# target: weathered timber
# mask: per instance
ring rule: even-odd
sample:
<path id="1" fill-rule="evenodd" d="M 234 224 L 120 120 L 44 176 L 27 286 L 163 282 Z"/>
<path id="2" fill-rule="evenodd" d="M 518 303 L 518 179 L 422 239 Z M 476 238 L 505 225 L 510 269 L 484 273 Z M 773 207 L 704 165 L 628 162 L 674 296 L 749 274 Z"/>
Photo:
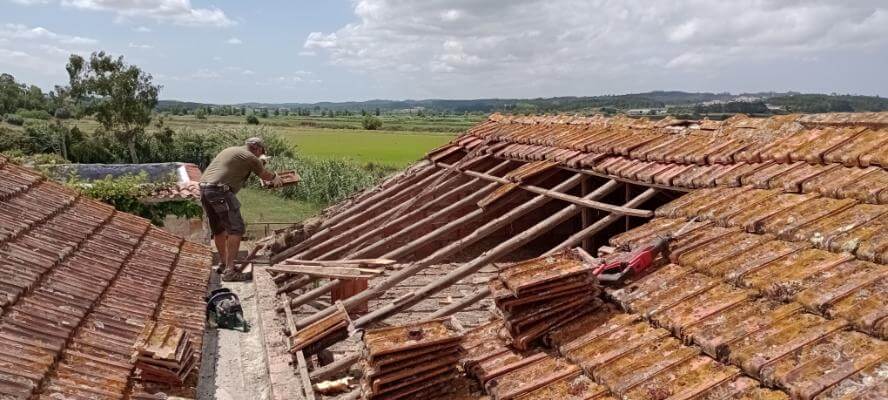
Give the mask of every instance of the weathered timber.
<path id="1" fill-rule="evenodd" d="M 303 287 L 311 282 L 315 280 L 315 278 L 309 277 L 301 277 L 286 283 L 284 286 L 279 286 L 276 291 L 276 294 L 288 293 Z"/>
<path id="2" fill-rule="evenodd" d="M 485 265 L 492 262 L 543 234 L 580 213 L 581 207 L 575 204 L 571 204 L 539 222 L 530 228 L 501 243 L 467 263 L 423 287 L 405 295 L 382 307 L 378 308 L 354 321 L 355 328 L 360 328 L 374 322 L 381 321 L 390 315 L 413 305 L 477 271 Z M 606 186 L 615 188 L 619 185 L 610 181 L 586 197 L 589 198 L 603 196 L 600 189 Z"/>
<path id="3" fill-rule="evenodd" d="M 286 260 L 286 263 L 293 264 L 319 266 L 339 267 L 348 265 L 351 266 L 355 265 L 364 266 L 387 266 L 395 263 L 395 260 L 382 258 L 366 259 L 353 259 L 331 260 L 307 260 L 292 258 Z"/>
<path id="4" fill-rule="evenodd" d="M 323 278 L 346 279 L 370 278 L 383 273 L 377 269 L 357 268 L 341 267 L 319 266 L 313 266 L 290 264 L 277 264 L 266 269 L 271 272 L 294 274 L 299 274 Z"/>
<path id="5" fill-rule="evenodd" d="M 453 242 L 421 260 L 411 264 L 393 274 L 373 287 L 342 302 L 346 309 L 374 298 L 425 268 L 449 256 L 486 237 L 512 222 L 516 219 L 548 203 L 552 198 L 543 195 L 539 195 L 481 226 L 467 236 Z M 399 252 L 406 248 L 413 248 L 426 244 L 442 231 L 448 231 L 465 223 L 463 217 L 431 232 L 384 256 L 394 258 L 393 253 Z M 304 318 L 296 322 L 297 327 L 306 326 L 332 313 L 336 310 L 329 308 L 319 313 Z M 553 190 L 569 190 L 579 184 L 581 176 L 575 175 L 553 188 Z M 610 185 L 606 184 L 588 196 L 591 197 L 602 197 L 614 190 L 618 185 Z M 474 211 L 466 216 L 473 215 Z"/>
<path id="6" fill-rule="evenodd" d="M 595 222 L 595 223 L 575 233 L 557 246 L 547 254 L 552 253 L 556 251 L 575 246 L 580 243 L 585 239 L 594 235 L 611 224 L 621 219 L 622 215 L 612 213 Z M 631 208 L 637 207 L 654 197 L 660 191 L 655 188 L 650 188 L 636 196 L 623 205 L 624 207 Z"/>
<path id="7" fill-rule="evenodd" d="M 306 399 L 311 400 L 315 399 L 313 386 L 312 385 L 304 354 L 301 350 L 296 352 L 297 360 L 297 366 L 300 376 L 303 391 Z M 282 305 L 284 310 L 288 329 L 290 330 L 290 335 L 294 335 L 296 332 L 292 310 L 285 303 Z"/>
<path id="8" fill-rule="evenodd" d="M 490 184 L 489 188 L 485 187 L 473 190 L 482 180 L 478 178 L 473 178 L 468 182 L 440 195 L 418 207 L 382 225 L 370 230 L 348 242 L 316 258 L 321 259 L 329 259 L 340 254 L 347 254 L 350 248 L 356 254 L 367 254 L 405 235 L 413 229 L 420 226 L 424 226 L 426 221 L 431 221 L 469 204 L 474 203 L 475 199 L 482 197 L 494 189 L 496 185 Z M 500 172 L 508 167 L 511 161 L 504 161 L 485 172 L 492 174 Z M 372 245 L 366 248 L 360 246 L 377 237 L 384 237 L 380 240 L 375 241 Z M 426 213 L 441 205 L 446 205 L 426 216 Z M 415 221 L 406 227 L 400 226 L 411 221 Z M 473 200 L 464 200 L 469 196 Z M 465 196 L 467 191 L 469 195 Z"/>
<path id="9" fill-rule="evenodd" d="M 316 299 L 330 292 L 331 289 L 343 281 L 334 279 L 325 283 L 290 300 L 290 306 L 296 308 L 308 302 Z M 327 308 L 335 311 L 336 308 L 331 306 Z M 306 325 L 300 326 L 297 321 L 297 327 L 303 327 Z"/>
<path id="10" fill-rule="evenodd" d="M 579 243 L 584 239 L 593 235 L 613 223 L 619 221 L 621 215 L 610 214 L 597 221 L 597 222 L 578 232 L 558 245 L 547 251 L 544 255 L 550 255 L 556 252 L 575 245 Z M 471 295 L 457 302 L 451 304 L 433 313 L 429 318 L 438 318 L 450 315 L 471 306 L 481 300 L 490 295 L 490 289 L 486 286 L 479 289 Z M 637 207 L 654 196 L 659 190 L 651 188 L 624 204 L 627 207 Z"/>
<path id="11" fill-rule="evenodd" d="M 338 227 L 345 226 L 350 222 L 362 217 L 382 207 L 387 206 L 402 194 L 411 192 L 412 187 L 422 187 L 421 183 L 429 181 L 443 174 L 444 170 L 432 167 L 420 171 L 402 182 L 382 191 L 376 195 L 372 196 L 364 201 L 338 213 L 326 220 L 321 226 L 322 228 L 304 241 L 278 253 L 271 257 L 270 262 L 274 264 L 299 253 L 339 230 Z"/>
<path id="12" fill-rule="evenodd" d="M 462 174 L 442 173 L 433 175 L 426 179 L 410 187 L 410 191 L 406 190 L 395 195 L 386 201 L 392 204 L 387 210 L 363 220 L 345 220 L 339 225 L 347 228 L 335 234 L 320 242 L 312 245 L 296 255 L 296 257 L 307 259 L 318 258 L 317 254 L 322 254 L 350 240 L 364 231 L 380 225 L 400 215 L 418 200 L 427 198 L 435 192 L 429 189 L 434 186 L 439 190 L 443 190 L 452 185 L 456 184 L 467 178 Z M 380 207 L 370 207 L 367 212 L 374 211 Z M 441 183 L 436 181 L 444 179 Z M 434 181 L 428 178 L 435 178 Z"/>
<path id="13" fill-rule="evenodd" d="M 618 206 L 566 194 L 532 185 L 528 185 L 523 183 L 517 183 L 518 187 L 528 191 L 571 203 L 575 205 L 597 209 L 604 211 L 626 215 L 640 217 L 652 217 L 654 212 L 647 210 L 642 210 Z M 463 170 L 462 173 L 487 180 L 504 184 L 514 183 L 507 179 L 475 171 L 467 170 Z M 452 165 L 441 163 L 435 163 L 435 165 L 449 169 L 454 167 Z"/>

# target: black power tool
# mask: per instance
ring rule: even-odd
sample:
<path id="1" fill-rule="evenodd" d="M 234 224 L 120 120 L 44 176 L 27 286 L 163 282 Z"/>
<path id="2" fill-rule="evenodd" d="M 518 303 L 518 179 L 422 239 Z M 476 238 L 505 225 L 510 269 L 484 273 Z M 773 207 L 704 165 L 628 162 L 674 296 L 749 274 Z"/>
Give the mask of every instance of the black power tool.
<path id="1" fill-rule="evenodd" d="M 208 324 L 211 328 L 236 329 L 240 329 L 245 332 L 249 331 L 249 323 L 243 318 L 243 310 L 239 299 L 237 295 L 226 288 L 221 288 L 212 291 L 206 298 L 206 316 Z"/>

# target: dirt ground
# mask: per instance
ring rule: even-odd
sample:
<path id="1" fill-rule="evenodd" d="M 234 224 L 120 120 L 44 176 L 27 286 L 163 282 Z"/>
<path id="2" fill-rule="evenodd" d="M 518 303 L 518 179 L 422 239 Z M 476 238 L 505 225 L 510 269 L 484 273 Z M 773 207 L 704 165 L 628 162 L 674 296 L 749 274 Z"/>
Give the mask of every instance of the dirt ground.
<path id="1" fill-rule="evenodd" d="M 221 400 L 265 400 L 270 398 L 268 378 L 262 334 L 257 315 L 255 288 L 252 282 L 222 282 L 222 286 L 230 289 L 239 296 L 244 312 L 244 316 L 251 326 L 250 332 L 222 329 L 207 329 L 205 340 L 206 346 L 200 373 L 200 384 L 198 388 L 198 400 L 216 399 Z M 214 275 L 211 288 L 219 287 L 218 275 Z"/>

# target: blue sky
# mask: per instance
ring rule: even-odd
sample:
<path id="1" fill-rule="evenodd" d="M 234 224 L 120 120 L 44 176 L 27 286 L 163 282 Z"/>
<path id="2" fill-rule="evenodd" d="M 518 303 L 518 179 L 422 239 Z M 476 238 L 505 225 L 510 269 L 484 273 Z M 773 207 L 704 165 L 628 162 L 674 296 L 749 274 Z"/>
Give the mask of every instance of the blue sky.
<path id="1" fill-rule="evenodd" d="M 708 2 L 703 0 L 648 1 L 644 0 L 482 0 L 239 1 L 161 0 L 0 0 L 0 70 L 45 88 L 66 82 L 64 63 L 70 53 L 86 54 L 103 49 L 142 67 L 164 86 L 160 98 L 225 103 L 254 101 L 273 102 L 300 102 L 419 98 L 534 97 L 623 93 L 651 90 L 732 91 L 789 90 L 888 95 L 888 79 L 884 79 L 884 66 L 888 64 L 888 5 L 885 1 L 765 0 Z"/>

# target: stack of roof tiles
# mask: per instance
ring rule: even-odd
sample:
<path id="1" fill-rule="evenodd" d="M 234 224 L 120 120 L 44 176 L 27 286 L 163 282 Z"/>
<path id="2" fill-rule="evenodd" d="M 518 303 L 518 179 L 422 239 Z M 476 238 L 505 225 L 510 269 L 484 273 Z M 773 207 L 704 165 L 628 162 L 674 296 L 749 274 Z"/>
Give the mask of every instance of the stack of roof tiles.
<path id="1" fill-rule="evenodd" d="M 139 377 L 144 381 L 158 382 L 175 386 L 181 386 L 194 369 L 196 363 L 194 350 L 189 333 L 183 329 L 172 326 L 149 322 L 146 326 L 137 342 L 134 354 L 135 364 L 139 371 Z"/>
<path id="2" fill-rule="evenodd" d="M 174 321 L 189 330 L 197 350 L 203 335 L 203 298 L 208 282 L 211 258 L 208 248 L 186 242 L 150 225 L 147 220 L 115 211 L 112 207 L 85 198 L 61 185 L 48 181 L 36 172 L 15 165 L 0 156 L 0 336 L 0 398 L 21 398 L 38 395 L 47 398 L 120 398 L 137 389 L 129 384 L 134 368 L 131 358 L 133 345 L 146 323 L 151 320 Z"/>
<path id="3" fill-rule="evenodd" d="M 365 331 L 363 340 L 365 355 L 362 389 L 365 398 L 374 400 L 379 399 L 432 399 L 444 397 L 450 393 L 451 384 L 458 375 L 458 362 L 462 337 L 444 318 L 425 322 Z"/>
<path id="4" fill-rule="evenodd" d="M 490 280 L 489 284 L 494 302 L 505 318 L 505 326 L 511 335 L 511 345 L 518 349 L 526 350 L 530 344 L 550 330 L 600 306 L 601 302 L 598 298 L 600 290 L 591 265 L 584 263 L 571 251 L 564 251 L 551 256 L 545 256 L 499 267 L 499 273 Z"/>

